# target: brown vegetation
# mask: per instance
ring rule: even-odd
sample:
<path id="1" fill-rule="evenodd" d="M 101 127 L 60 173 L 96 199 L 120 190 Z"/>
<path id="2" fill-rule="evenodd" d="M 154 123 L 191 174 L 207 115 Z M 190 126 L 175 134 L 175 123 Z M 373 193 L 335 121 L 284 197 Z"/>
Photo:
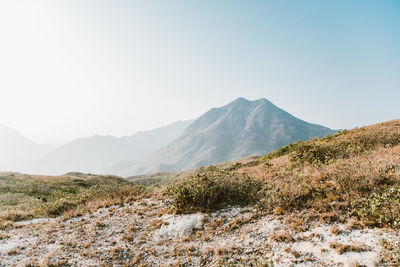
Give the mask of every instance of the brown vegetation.
<path id="1" fill-rule="evenodd" d="M 271 153 L 263 158 L 244 163 L 237 163 L 227 166 L 204 169 L 188 178 L 178 180 L 165 192 L 171 199 L 176 210 L 180 212 L 191 212 L 199 210 L 209 210 L 221 208 L 221 205 L 238 204 L 247 204 L 257 202 L 259 208 L 277 214 L 294 213 L 308 211 L 310 219 L 326 222 L 341 222 L 351 217 L 358 219 L 365 226 L 400 228 L 400 120 L 388 122 L 349 131 L 343 131 L 331 136 L 306 142 L 298 142 Z"/>
<path id="2" fill-rule="evenodd" d="M 161 258 L 168 258 L 175 264 L 208 264 L 217 262 L 222 266 L 242 263 L 240 258 L 252 255 L 257 259 L 272 252 L 272 246 L 279 247 L 295 261 L 314 261 L 306 252 L 285 247 L 301 242 L 323 242 L 321 232 L 311 232 L 312 225 L 322 223 L 326 233 L 333 239 L 322 249 L 335 251 L 338 255 L 350 252 L 368 252 L 371 247 L 350 240 L 344 241 L 340 239 L 356 228 L 378 227 L 387 229 L 365 229 L 361 231 L 394 232 L 390 239 L 382 239 L 382 264 L 393 265 L 400 264 L 398 243 L 392 242 L 400 227 L 400 119 L 389 122 L 338 133 L 324 138 L 289 145 L 262 158 L 254 158 L 202 168 L 179 174 L 158 174 L 147 176 L 130 178 L 142 185 L 112 176 L 101 176 L 72 173 L 58 177 L 33 176 L 17 174 L 0 174 L 0 227 L 6 228 L 14 224 L 10 222 L 43 216 L 62 216 L 62 220 L 55 221 L 45 234 L 42 230 L 41 242 L 58 238 L 62 250 L 74 255 L 79 252 L 81 259 L 98 259 L 108 264 L 128 262 L 132 265 L 145 264 L 150 259 L 154 262 Z M 202 228 L 177 241 L 171 238 L 154 241 L 155 232 L 168 224 L 168 216 L 190 216 L 186 215 L 170 215 L 171 211 L 180 213 L 206 212 Z M 238 215 L 223 215 L 222 209 L 231 206 L 231 211 L 239 206 L 243 207 Z M 63 265 L 63 258 L 49 255 L 48 264 Z M 19 257 L 24 250 L 20 248 L 3 257 Z M 15 229 L 9 229 L 7 234 L 0 235 L 0 240 L 9 239 Z M 258 243 L 243 245 L 242 243 L 254 238 Z M 264 257 L 260 263 L 269 265 L 273 262 Z M 67 236 L 57 237 L 57 231 L 63 231 Z M 88 214 L 75 221 L 68 218 Z M 45 197 L 48 202 L 44 203 L 37 197 Z M 228 244 L 219 240 L 232 240 Z M 151 179 L 150 183 L 145 182 L 146 177 Z M 104 239 L 97 238 L 101 232 Z M 35 248 L 29 248 L 38 255 Z M 208 244 L 198 248 L 199 244 Z"/>

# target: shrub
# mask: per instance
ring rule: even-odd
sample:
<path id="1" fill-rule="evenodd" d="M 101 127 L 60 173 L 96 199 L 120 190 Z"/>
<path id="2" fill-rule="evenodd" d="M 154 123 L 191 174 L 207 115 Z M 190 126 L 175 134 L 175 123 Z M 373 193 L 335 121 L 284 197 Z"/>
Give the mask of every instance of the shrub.
<path id="1" fill-rule="evenodd" d="M 379 131 L 365 132 L 360 129 L 355 135 L 347 136 L 345 135 L 350 135 L 350 132 L 343 132 L 320 139 L 317 139 L 305 142 L 300 141 L 283 147 L 264 156 L 264 160 L 268 160 L 285 155 L 290 154 L 292 162 L 302 164 L 306 163 L 313 164 L 327 164 L 338 158 L 348 158 L 352 156 L 360 154 L 366 151 L 374 149 L 378 147 L 393 147 L 400 144 L 400 132 L 389 132 Z"/>
<path id="2" fill-rule="evenodd" d="M 394 188 L 390 188 L 381 193 L 372 193 L 370 197 L 366 198 L 362 198 L 354 200 L 351 205 L 352 207 L 351 215 L 355 216 L 363 222 L 368 226 L 387 227 L 400 228 L 400 189 Z"/>
<path id="3" fill-rule="evenodd" d="M 259 199 L 261 207 L 269 211 L 273 211 L 278 208 L 282 212 L 288 211 L 299 210 L 309 207 L 315 202 L 319 202 L 322 197 L 324 193 L 320 187 L 310 184 L 305 180 L 301 180 L 296 182 L 294 181 L 289 185 L 282 181 L 283 182 L 275 181 L 277 182 L 264 185 L 259 194 Z"/>
<path id="4" fill-rule="evenodd" d="M 269 153 L 262 158 L 265 160 L 269 160 L 283 156 L 289 154 L 297 149 L 297 147 L 302 145 L 303 143 L 302 141 L 298 141 L 298 142 L 284 146 L 278 150 L 274 151 L 273 151 Z"/>
<path id="5" fill-rule="evenodd" d="M 77 204 L 75 200 L 73 200 L 73 196 L 69 196 L 67 197 L 61 198 L 54 201 L 48 203 L 43 207 L 44 211 L 44 214 L 52 216 L 58 216 L 62 214 L 67 211 L 77 207 L 78 204 Z"/>
<path id="6" fill-rule="evenodd" d="M 70 210 L 74 209 L 87 203 L 92 200 L 102 198 L 113 204 L 120 204 L 124 202 L 128 202 L 132 201 L 135 197 L 143 192 L 142 187 L 135 185 L 127 185 L 123 186 L 111 185 L 96 185 L 89 188 L 82 189 L 76 194 L 67 193 L 60 191 L 56 191 L 49 197 L 49 201 L 41 206 L 39 213 L 51 216 L 58 216 Z"/>
<path id="7" fill-rule="evenodd" d="M 297 147 L 295 151 L 291 158 L 291 162 L 302 163 L 307 162 L 311 164 L 327 163 L 330 161 L 339 157 L 344 157 L 348 154 L 338 146 L 326 145 L 322 145 L 311 143 L 303 143 Z"/>
<path id="8" fill-rule="evenodd" d="M 226 205 L 245 205 L 256 201 L 258 192 L 261 188 L 261 183 L 251 178 L 246 175 L 233 173 L 229 171 L 219 169 L 212 166 L 186 179 L 176 181 L 166 189 L 166 194 L 172 199 L 174 207 L 176 211 L 185 213 L 199 211 L 211 211 L 216 210 Z"/>

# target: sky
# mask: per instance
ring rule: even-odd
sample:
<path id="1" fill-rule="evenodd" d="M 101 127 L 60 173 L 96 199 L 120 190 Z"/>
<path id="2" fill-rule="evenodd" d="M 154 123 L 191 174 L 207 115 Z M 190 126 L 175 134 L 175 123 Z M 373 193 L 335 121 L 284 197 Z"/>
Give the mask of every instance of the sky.
<path id="1" fill-rule="evenodd" d="M 400 117 L 400 0 L 306 0 L 302 1 L 194 0 L 107 0 L 0 0 L 0 123 L 15 129 L 35 142 L 53 144 L 62 144 L 75 138 L 99 134 L 108 134 L 116 136 L 130 135 L 137 131 L 155 128 L 180 120 L 196 118 L 211 108 L 225 105 L 239 97 L 250 99 L 266 98 L 279 107 L 306 121 L 323 125 L 335 129 L 354 128 Z"/>

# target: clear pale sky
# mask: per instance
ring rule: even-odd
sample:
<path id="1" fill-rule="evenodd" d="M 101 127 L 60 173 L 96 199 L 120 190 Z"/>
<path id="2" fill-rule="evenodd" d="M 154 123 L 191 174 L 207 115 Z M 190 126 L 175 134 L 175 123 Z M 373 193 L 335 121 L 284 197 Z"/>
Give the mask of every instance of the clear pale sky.
<path id="1" fill-rule="evenodd" d="M 138 1 L 62 0 L 0 0 L 0 124 L 8 125 L 36 142 L 60 144 L 75 138 L 97 134 L 128 135 L 138 131 L 165 125 L 178 120 L 195 118 L 214 106 L 221 106 L 241 96 L 251 100 L 265 97 L 281 108 L 306 121 L 321 124 L 335 129 L 361 126 L 400 117 L 400 0 L 268 1 L 146 0 Z"/>

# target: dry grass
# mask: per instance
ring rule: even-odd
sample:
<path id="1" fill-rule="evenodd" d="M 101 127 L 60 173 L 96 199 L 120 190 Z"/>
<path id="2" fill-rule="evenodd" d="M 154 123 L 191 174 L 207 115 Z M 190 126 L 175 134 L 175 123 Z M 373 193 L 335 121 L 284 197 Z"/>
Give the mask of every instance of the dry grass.
<path id="1" fill-rule="evenodd" d="M 346 252 L 360 252 L 367 251 L 367 249 L 361 245 L 357 243 L 351 244 L 342 244 L 335 242 L 329 244 L 330 248 L 334 249 L 338 254 L 342 254 Z"/>
<path id="2" fill-rule="evenodd" d="M 271 238 L 272 241 L 277 242 L 293 243 L 295 241 L 291 235 L 287 232 L 282 232 L 280 233 L 276 233 L 272 234 L 270 238 Z"/>
<path id="3" fill-rule="evenodd" d="M 264 186 L 260 198 L 260 207 L 280 214 L 305 210 L 312 211 L 317 219 L 327 222 L 340 221 L 351 216 L 358 219 L 366 226 L 391 227 L 398 228 L 400 223 L 400 195 L 397 191 L 400 187 L 400 120 L 385 123 L 344 132 L 321 139 L 305 142 L 306 146 L 302 145 L 300 150 L 296 150 L 296 145 L 268 155 L 256 165 L 248 167 L 239 168 L 237 172 L 246 174 L 258 181 L 262 181 Z M 315 145 L 343 148 L 343 151 L 339 150 L 337 157 L 321 161 L 318 153 L 315 161 L 308 157 L 312 154 L 302 149 L 305 147 L 310 147 Z M 371 202 L 366 199 L 375 199 L 376 209 L 371 210 Z M 299 161 L 299 157 L 307 159 Z M 298 155 L 305 153 L 304 157 Z"/>
<path id="4" fill-rule="evenodd" d="M 116 176 L 102 176 L 71 173 L 59 177 L 25 175 L 10 173 L 0 174 L 0 227 L 7 227 L 10 222 L 42 216 L 61 216 L 68 218 L 92 212 L 99 208 L 130 203 L 144 197 L 170 202 L 174 211 L 186 213 L 201 211 L 209 212 L 227 206 L 256 204 L 260 211 L 288 217 L 294 216 L 291 224 L 294 229 L 304 229 L 304 224 L 307 220 L 327 223 L 340 222 L 351 219 L 360 227 L 370 226 L 400 228 L 400 119 L 363 128 L 347 131 L 323 138 L 289 145 L 262 158 L 248 158 L 242 161 L 231 162 L 178 174 L 166 173 L 130 178 L 145 184 L 147 177 L 151 180 L 147 189 Z M 233 231 L 246 222 L 234 221 L 227 227 L 227 231 Z M 136 215 L 141 216 L 153 207 L 144 207 L 144 209 L 134 211 Z M 157 212 L 159 217 L 170 210 L 165 208 Z M 45 197 L 49 202 L 44 203 L 37 197 Z M 153 227 L 158 227 L 156 220 Z"/>
<path id="5" fill-rule="evenodd" d="M 381 242 L 381 246 L 384 248 L 383 251 L 383 255 L 382 255 L 386 262 L 391 263 L 393 267 L 394 266 L 400 266 L 400 242 L 391 242 L 383 238 L 382 238 Z"/>
<path id="6" fill-rule="evenodd" d="M 48 176 L 26 175 L 15 173 L 0 173 L 0 228 L 4 228 L 9 226 L 11 222 L 20 221 L 40 217 L 51 217 L 63 215 L 69 217 L 83 214 L 94 210 L 100 207 L 103 207 L 131 202 L 136 199 L 144 195 L 146 191 L 143 187 L 133 184 L 121 178 L 114 176 L 109 176 L 87 175 L 79 173 L 71 173 L 61 176 Z M 46 199 L 45 203 L 42 199 Z"/>
<path id="7" fill-rule="evenodd" d="M 400 145 L 400 119 L 349 131 L 344 131 L 324 138 L 293 144 L 271 153 L 263 158 L 205 169 L 177 182 L 167 190 L 167 196 L 170 197 L 176 210 L 186 212 L 217 209 L 225 205 L 254 203 L 254 201 L 247 201 L 249 196 L 258 203 L 258 208 L 277 214 L 299 213 L 311 220 L 318 220 L 325 223 L 342 222 L 352 217 L 359 220 L 361 227 L 370 226 L 400 228 Z M 378 200 L 377 209 L 372 210 L 370 198 Z"/>

